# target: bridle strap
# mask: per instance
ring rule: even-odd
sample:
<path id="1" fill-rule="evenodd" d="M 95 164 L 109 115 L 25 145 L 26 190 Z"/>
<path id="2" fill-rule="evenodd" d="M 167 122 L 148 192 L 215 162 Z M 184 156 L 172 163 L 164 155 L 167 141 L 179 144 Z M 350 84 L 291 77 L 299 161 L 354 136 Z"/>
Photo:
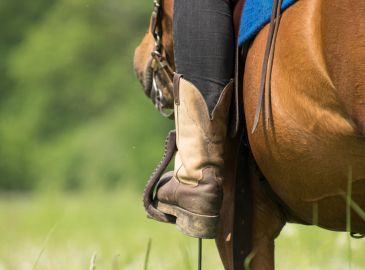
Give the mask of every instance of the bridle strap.
<path id="1" fill-rule="evenodd" d="M 157 76 L 163 76 L 166 83 L 172 85 L 172 80 L 174 71 L 169 63 L 163 53 L 162 36 L 162 0 L 154 0 L 154 6 L 153 11 L 151 17 L 151 24 L 150 31 L 153 37 L 155 42 L 153 51 L 151 52 L 152 60 L 151 64 L 153 85 L 152 89 L 155 93 L 153 103 L 154 101 L 155 107 L 160 111 L 161 115 L 167 118 L 173 119 L 173 109 L 169 110 L 164 108 L 165 100 L 161 89 L 157 86 Z"/>
<path id="2" fill-rule="evenodd" d="M 155 40 L 155 49 L 153 50 L 160 50 L 161 40 L 161 34 L 162 36 L 161 29 L 161 0 L 154 0 L 154 6 L 153 11 L 151 17 L 151 26 L 150 31 L 153 36 Z"/>
<path id="3" fill-rule="evenodd" d="M 268 35 L 265 52 L 263 60 L 259 93 L 258 102 L 255 115 L 252 133 L 254 133 L 257 127 L 260 118 L 262 106 L 264 101 L 266 101 L 265 108 L 265 120 L 267 126 L 271 115 L 271 87 L 272 69 L 274 57 L 275 47 L 275 43 L 280 22 L 281 14 L 281 8 L 282 0 L 274 0 Z M 267 93 L 265 94 L 266 84 L 268 89 Z M 266 96 L 267 100 L 264 100 Z"/>

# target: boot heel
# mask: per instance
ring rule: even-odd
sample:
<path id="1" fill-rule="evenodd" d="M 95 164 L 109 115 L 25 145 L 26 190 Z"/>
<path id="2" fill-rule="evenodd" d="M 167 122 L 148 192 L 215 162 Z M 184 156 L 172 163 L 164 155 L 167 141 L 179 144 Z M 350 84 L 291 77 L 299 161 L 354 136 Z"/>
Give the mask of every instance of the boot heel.
<path id="1" fill-rule="evenodd" d="M 212 239 L 216 237 L 218 227 L 219 217 L 218 215 L 211 216 L 207 215 L 200 215 L 183 209 L 177 206 L 165 204 L 166 203 L 157 202 L 157 209 L 164 213 L 171 215 L 176 217 L 176 225 L 179 230 L 183 233 L 189 236 L 197 238 Z"/>

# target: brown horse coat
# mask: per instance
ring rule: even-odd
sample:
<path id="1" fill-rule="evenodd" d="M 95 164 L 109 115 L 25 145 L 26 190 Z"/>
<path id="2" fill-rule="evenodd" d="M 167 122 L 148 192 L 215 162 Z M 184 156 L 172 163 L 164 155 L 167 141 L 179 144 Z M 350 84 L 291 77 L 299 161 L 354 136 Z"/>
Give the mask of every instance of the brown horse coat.
<path id="1" fill-rule="evenodd" d="M 318 225 L 328 229 L 342 231 L 346 229 L 346 204 L 343 194 L 347 192 L 349 176 L 352 182 L 352 200 L 365 210 L 365 132 L 363 128 L 365 123 L 365 27 L 359 27 L 365 24 L 365 2 L 330 0 L 308 0 L 299 1 L 285 12 L 282 18 L 277 39 L 272 78 L 271 98 L 272 102 L 272 121 L 267 129 L 263 124 L 262 117 L 256 132 L 249 135 L 250 146 L 257 163 L 273 189 L 294 213 L 311 225 L 313 221 L 313 209 L 318 209 L 317 217 Z M 244 101 L 247 126 L 251 128 L 257 101 L 260 69 L 265 42 L 267 27 L 264 28 L 255 39 L 248 53 L 244 82 Z M 352 230 L 365 233 L 365 223 L 356 213 L 352 213 Z"/>

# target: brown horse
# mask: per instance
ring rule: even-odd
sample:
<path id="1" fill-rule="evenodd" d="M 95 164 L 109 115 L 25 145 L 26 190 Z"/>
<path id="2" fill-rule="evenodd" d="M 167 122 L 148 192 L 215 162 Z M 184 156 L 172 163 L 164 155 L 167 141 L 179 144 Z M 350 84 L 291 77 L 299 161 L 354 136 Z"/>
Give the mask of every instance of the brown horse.
<path id="1" fill-rule="evenodd" d="M 346 231 L 348 224 L 345 220 L 350 220 L 350 231 L 365 234 L 365 220 L 360 216 L 361 209 L 365 209 L 365 1 L 317 0 L 299 0 L 282 15 L 275 48 L 271 81 L 271 115 L 269 124 L 265 124 L 264 109 L 255 133 L 249 132 L 248 137 L 250 148 L 255 161 L 277 199 L 273 200 L 266 190 L 259 182 L 259 178 L 252 169 L 250 178 L 252 203 L 252 213 L 250 226 L 251 250 L 254 256 L 251 262 L 251 269 L 274 269 L 274 240 L 279 234 L 286 222 L 318 225 L 329 230 Z M 268 26 L 265 26 L 252 42 L 249 48 L 245 66 L 243 91 L 243 98 L 247 130 L 252 130 L 259 92 L 261 70 L 265 49 Z M 226 269 L 233 269 L 232 258 L 232 250 L 228 248 L 231 240 L 234 188 L 231 171 L 227 170 L 227 180 L 225 184 L 225 197 L 222 209 L 222 218 L 225 222 L 225 226 L 221 226 L 217 244 Z M 135 67 L 137 75 L 144 86 L 146 94 L 150 95 L 150 64 L 154 41 L 151 34 L 147 33 L 135 54 Z M 163 35 L 163 54 L 173 67 L 172 28 L 172 0 L 164 0 L 163 5 L 162 23 Z M 163 90 L 166 108 L 172 104 L 172 90 L 165 75 L 157 74 L 157 85 Z M 230 156 L 237 139 L 227 149 L 227 164 L 234 163 L 234 157 Z"/>

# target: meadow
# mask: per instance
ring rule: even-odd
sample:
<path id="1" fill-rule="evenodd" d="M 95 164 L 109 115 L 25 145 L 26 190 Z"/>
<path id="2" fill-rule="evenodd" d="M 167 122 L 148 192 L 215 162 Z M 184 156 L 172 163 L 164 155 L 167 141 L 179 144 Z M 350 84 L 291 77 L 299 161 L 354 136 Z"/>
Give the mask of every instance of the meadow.
<path id="1" fill-rule="evenodd" d="M 34 195 L 2 194 L 0 201 L 1 220 L 0 225 L 0 270 L 62 270 L 99 269 L 122 270 L 144 269 L 147 247 L 150 240 L 150 253 L 146 269 L 154 270 L 175 269 L 182 270 L 197 269 L 197 240 L 183 236 L 171 225 L 158 223 L 146 218 L 142 205 L 140 194 L 133 189 L 115 192 L 101 192 L 93 191 L 80 194 L 50 194 Z M 349 239 L 347 234 L 330 232 L 318 228 L 295 225 L 287 225 L 277 242 L 276 267 L 280 270 L 324 270 L 365 269 L 365 241 Z M 223 269 L 213 241 L 204 240 L 203 245 L 203 269 Z"/>

